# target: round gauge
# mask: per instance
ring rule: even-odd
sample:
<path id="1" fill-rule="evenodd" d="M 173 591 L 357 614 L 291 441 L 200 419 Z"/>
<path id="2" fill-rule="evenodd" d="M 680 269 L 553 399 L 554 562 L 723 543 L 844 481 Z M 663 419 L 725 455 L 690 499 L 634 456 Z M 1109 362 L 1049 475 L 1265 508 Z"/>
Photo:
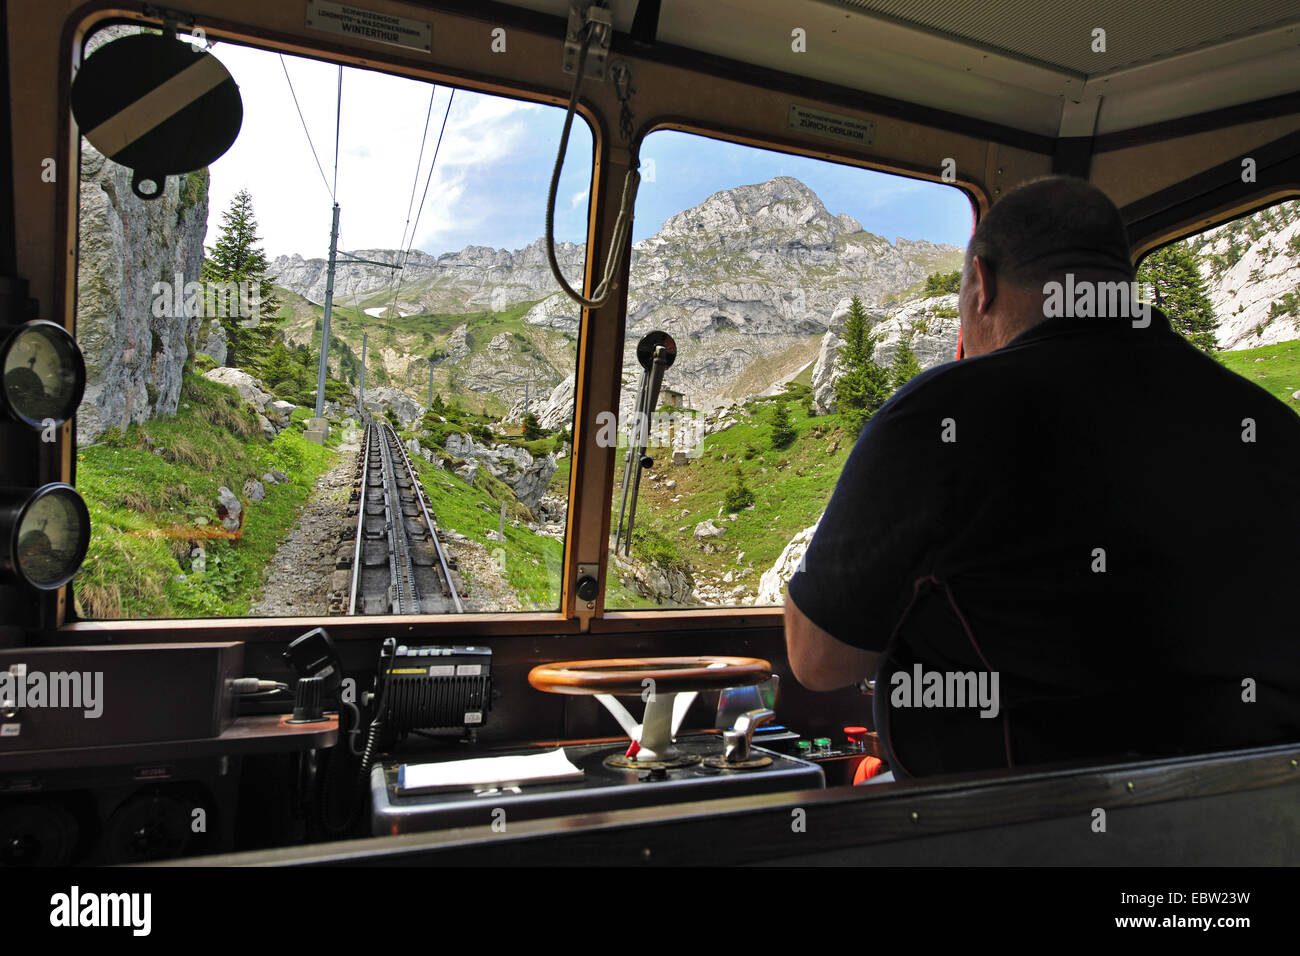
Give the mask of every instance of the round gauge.
<path id="1" fill-rule="evenodd" d="M 90 537 L 90 523 L 88 511 L 82 497 L 68 484 L 52 483 L 33 491 L 6 490 L 6 500 L 0 508 L 0 533 L 7 545 L 4 563 L 6 569 L 37 589 L 50 590 L 63 586 L 77 573 L 86 554 Z"/>
<path id="2" fill-rule="evenodd" d="M 81 400 L 86 380 L 84 359 L 72 336 L 61 326 L 49 321 L 37 320 L 18 326 L 0 346 L 0 367 L 3 371 L 3 403 L 14 418 L 34 429 L 46 428 L 49 424 L 61 425 L 71 418 Z"/>

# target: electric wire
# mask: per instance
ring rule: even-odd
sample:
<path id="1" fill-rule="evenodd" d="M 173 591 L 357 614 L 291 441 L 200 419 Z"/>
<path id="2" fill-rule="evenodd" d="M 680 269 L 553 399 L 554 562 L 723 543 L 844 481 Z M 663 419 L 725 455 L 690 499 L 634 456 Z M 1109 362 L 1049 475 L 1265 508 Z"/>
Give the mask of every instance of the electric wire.
<path id="1" fill-rule="evenodd" d="M 404 278 L 404 272 L 415 238 L 434 170 L 456 90 L 452 88 L 427 176 L 425 186 L 422 194 L 420 206 L 416 210 L 416 219 L 411 231 L 409 242 L 404 253 L 397 279 L 397 285 L 390 311 L 396 313 L 398 300 Z"/>
<path id="2" fill-rule="evenodd" d="M 315 149 L 306 123 L 296 96 L 294 88 L 282 54 L 280 53 L 279 58 L 303 129 L 313 156 L 332 201 L 335 201 L 335 191 L 331 189 L 329 181 L 325 174 Z M 336 163 L 337 161 L 337 146 L 336 148 Z"/>

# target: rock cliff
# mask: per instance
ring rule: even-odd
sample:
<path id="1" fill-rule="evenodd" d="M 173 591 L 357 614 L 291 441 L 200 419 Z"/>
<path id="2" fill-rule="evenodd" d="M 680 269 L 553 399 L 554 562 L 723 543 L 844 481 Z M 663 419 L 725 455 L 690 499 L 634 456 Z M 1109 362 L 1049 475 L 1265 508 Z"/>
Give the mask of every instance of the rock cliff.
<path id="1" fill-rule="evenodd" d="M 202 306 L 201 296 L 188 299 L 174 288 L 199 279 L 208 211 L 208 171 L 168 177 L 162 198 L 144 202 L 131 194 L 131 171 L 107 158 L 82 141 L 77 314 L 77 337 L 87 364 L 87 389 L 77 415 L 77 442 L 92 443 L 106 430 L 176 412 L 185 364 L 195 348 Z"/>

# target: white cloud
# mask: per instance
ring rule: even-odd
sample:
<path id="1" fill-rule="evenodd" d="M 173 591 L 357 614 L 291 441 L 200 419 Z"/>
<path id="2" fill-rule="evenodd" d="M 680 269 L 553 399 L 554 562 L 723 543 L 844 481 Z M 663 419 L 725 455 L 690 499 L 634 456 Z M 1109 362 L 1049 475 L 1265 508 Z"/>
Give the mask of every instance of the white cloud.
<path id="1" fill-rule="evenodd" d="M 344 68 L 337 190 L 343 249 L 397 248 L 409 213 L 412 226 L 419 212 L 416 247 L 437 246 L 439 237 L 475 224 L 493 225 L 466 190 L 472 172 L 480 181 L 485 167 L 517 159 L 521 141 L 528 139 L 528 117 L 547 108 L 540 105 L 457 90 L 427 195 L 423 191 L 451 90 L 377 72 Z M 207 246 L 216 242 L 221 215 L 241 187 L 250 189 L 263 246 L 270 257 L 294 252 L 310 257 L 327 255 L 331 215 L 330 188 L 334 175 L 338 69 L 335 65 L 285 56 L 285 61 L 324 179 L 313 156 L 277 55 L 222 42 L 212 50 L 233 74 L 244 101 L 244 122 L 234 146 L 212 165 Z M 427 130 L 417 175 L 416 166 L 427 119 Z"/>
<path id="2" fill-rule="evenodd" d="M 576 209 L 583 203 L 586 201 L 589 194 L 589 188 L 588 188 L 576 193 L 572 197 L 571 208 Z"/>

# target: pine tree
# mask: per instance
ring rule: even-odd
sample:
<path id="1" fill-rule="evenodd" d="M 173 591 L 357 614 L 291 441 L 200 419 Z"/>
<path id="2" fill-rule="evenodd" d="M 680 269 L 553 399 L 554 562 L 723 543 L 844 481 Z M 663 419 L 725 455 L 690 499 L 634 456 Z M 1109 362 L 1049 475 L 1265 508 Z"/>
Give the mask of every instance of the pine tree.
<path id="1" fill-rule="evenodd" d="M 538 417 L 534 413 L 529 413 L 524 417 L 523 424 L 523 437 L 525 441 L 531 441 L 543 437 L 545 432 L 540 425 Z"/>
<path id="2" fill-rule="evenodd" d="M 883 405 L 890 395 L 890 373 L 874 362 L 875 338 L 870 331 L 868 318 L 859 297 L 853 296 L 843 332 L 844 341 L 839 350 L 838 363 L 844 371 L 834 382 L 838 409 L 850 434 L 856 436 L 870 417 Z"/>
<path id="3" fill-rule="evenodd" d="M 785 402 L 779 401 L 775 403 L 772 418 L 772 428 L 770 439 L 772 448 L 778 450 L 786 448 L 796 439 L 797 433 L 792 424 L 789 411 Z"/>
<path id="4" fill-rule="evenodd" d="M 921 367 L 909 343 L 905 340 L 900 342 L 895 354 L 890 370 L 891 386 L 895 391 L 922 371 Z"/>
<path id="5" fill-rule="evenodd" d="M 280 306 L 273 284 L 265 275 L 268 265 L 265 253 L 260 247 L 250 193 L 243 189 L 235 196 L 230 208 L 223 213 L 219 236 L 214 246 L 209 249 L 202 266 L 203 283 L 248 282 L 260 295 L 256 326 L 246 329 L 243 323 L 252 319 L 238 314 L 238 309 L 227 309 L 235 314 L 218 317 L 226 333 L 230 364 L 256 369 L 265 358 L 275 335 L 274 318 Z"/>
<path id="6" fill-rule="evenodd" d="M 1182 242 L 1176 242 L 1149 255 L 1138 270 L 1137 279 L 1140 284 L 1151 286 L 1153 298 L 1152 303 L 1168 317 L 1172 326 L 1198 348 L 1210 354 L 1219 350 L 1215 331 L 1219 324 L 1197 266 L 1197 258 Z"/>
<path id="7" fill-rule="evenodd" d="M 755 502 L 756 498 L 754 492 L 745 484 L 743 470 L 737 461 L 734 471 L 736 484 L 726 490 L 723 503 L 725 511 L 729 513 L 739 512 Z"/>

